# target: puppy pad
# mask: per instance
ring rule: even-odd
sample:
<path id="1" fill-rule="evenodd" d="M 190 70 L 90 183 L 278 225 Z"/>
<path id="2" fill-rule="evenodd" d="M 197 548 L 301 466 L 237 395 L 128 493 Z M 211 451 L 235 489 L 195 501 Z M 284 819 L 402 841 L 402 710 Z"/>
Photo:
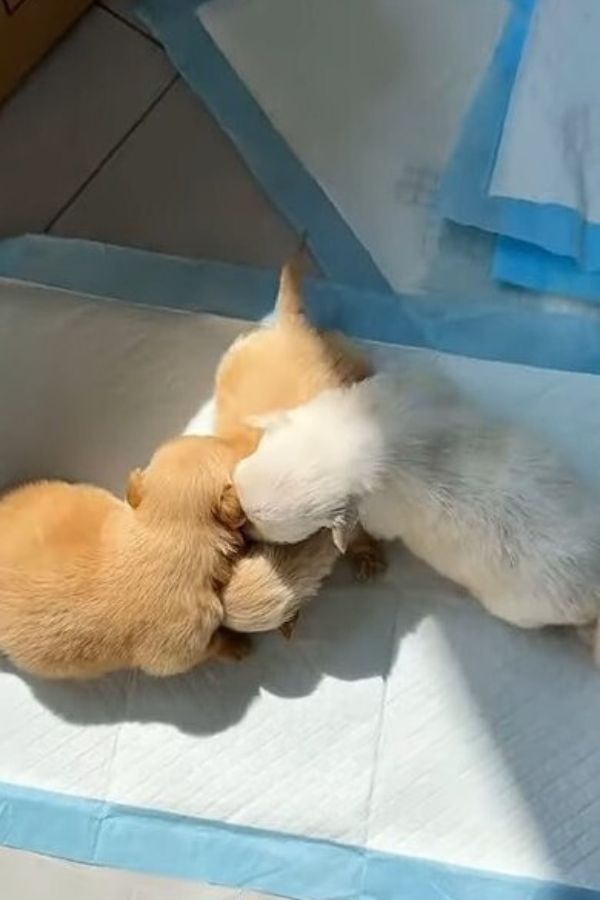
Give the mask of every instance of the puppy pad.
<path id="1" fill-rule="evenodd" d="M 386 282 L 396 290 L 441 289 L 451 292 L 466 285 L 471 292 L 482 290 L 488 281 L 490 246 L 442 227 L 433 207 L 438 183 L 462 119 L 493 52 L 508 10 L 504 0 L 304 0 L 301 4 L 290 0 L 181 0 L 173 4 L 144 0 L 138 4 L 138 12 L 165 46 L 175 64 L 220 121 L 274 201 L 298 229 L 307 232 L 310 246 L 328 278 L 379 290 Z"/>
<path id="2" fill-rule="evenodd" d="M 196 878 L 301 898 L 360 897 L 479 898 L 584 897 L 568 885 L 600 890 L 600 758 L 597 752 L 597 722 L 600 715 L 599 677 L 582 647 L 568 635 L 521 633 L 495 621 L 401 549 L 389 548 L 389 570 L 379 582 L 359 586 L 344 564 L 304 614 L 290 644 L 273 634 L 258 638 L 255 655 L 241 665 L 210 664 L 182 677 L 161 680 L 128 673 L 85 684 L 57 684 L 33 679 L 4 664 L 0 677 L 0 842 L 95 863 Z M 128 469 L 145 461 L 157 443 L 174 433 L 202 430 L 202 412 L 211 394 L 214 368 L 226 346 L 245 328 L 243 299 L 237 303 L 239 318 L 129 306 L 58 289 L 0 280 L 1 484 L 44 475 L 96 481 L 122 493 Z M 600 445 L 599 375 L 518 366 L 390 345 L 368 346 L 376 361 L 384 366 L 437 365 L 489 408 L 534 428 L 563 450 L 595 486 Z M 417 302 L 412 325 L 420 327 Z"/>
<path id="3" fill-rule="evenodd" d="M 600 164 L 597 151 L 600 140 L 600 101 L 598 95 L 600 65 L 596 51 L 600 32 L 600 8 L 594 0 L 538 0 L 509 106 L 490 186 L 490 194 L 515 201 L 523 201 L 520 233 L 512 235 L 557 254 L 575 258 L 584 269 L 600 270 Z"/>
<path id="4" fill-rule="evenodd" d="M 598 13 L 597 5 L 587 0 L 520 0 L 515 4 L 494 57 L 470 110 L 441 185 L 439 204 L 442 214 L 454 221 L 500 235 L 493 261 L 493 276 L 505 285 L 595 301 L 600 300 L 599 226 L 594 217 L 595 161 L 589 152 L 598 111 L 594 93 L 595 56 L 591 51 Z"/>

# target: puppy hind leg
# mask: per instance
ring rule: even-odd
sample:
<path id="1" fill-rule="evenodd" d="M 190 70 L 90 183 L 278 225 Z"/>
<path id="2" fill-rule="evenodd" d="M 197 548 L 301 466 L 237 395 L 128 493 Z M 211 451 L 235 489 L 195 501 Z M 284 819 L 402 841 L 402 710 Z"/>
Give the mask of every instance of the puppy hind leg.
<path id="1" fill-rule="evenodd" d="M 231 640 L 221 634 L 222 607 L 215 595 L 214 599 L 206 598 L 206 604 L 194 615 L 189 615 L 184 609 L 178 616 L 174 615 L 166 622 L 154 623 L 135 649 L 133 661 L 133 665 L 150 675 L 162 677 L 174 676 L 188 671 L 208 660 L 218 657 L 235 658 Z"/>
<path id="2" fill-rule="evenodd" d="M 252 651 L 252 641 L 249 636 L 238 632 L 234 632 L 224 628 L 219 628 L 214 633 L 208 645 L 205 660 L 216 659 L 224 661 L 240 661 L 246 658 Z"/>
<path id="3" fill-rule="evenodd" d="M 164 648 L 158 653 L 140 654 L 136 665 L 148 675 L 159 677 L 168 677 L 182 674 L 210 660 L 240 661 L 250 654 L 252 647 L 251 639 L 247 635 L 230 632 L 226 629 L 218 628 L 208 642 L 201 641 L 195 650 L 191 646 L 179 648 Z"/>

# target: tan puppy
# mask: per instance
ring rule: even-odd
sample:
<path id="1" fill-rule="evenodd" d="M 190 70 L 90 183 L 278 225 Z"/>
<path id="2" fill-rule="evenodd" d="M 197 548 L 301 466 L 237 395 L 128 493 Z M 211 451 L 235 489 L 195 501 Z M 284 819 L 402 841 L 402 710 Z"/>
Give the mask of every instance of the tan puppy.
<path id="1" fill-rule="evenodd" d="M 215 391 L 216 433 L 232 447 L 238 460 L 255 452 L 263 432 L 252 424 L 262 416 L 293 408 L 306 402 L 324 390 L 362 381 L 372 373 L 369 364 L 361 353 L 335 334 L 320 332 L 309 323 L 304 314 L 301 287 L 301 251 L 282 271 L 273 325 L 259 328 L 237 339 L 223 357 L 217 370 Z M 227 626 L 246 631 L 268 630 L 293 619 L 303 602 L 316 594 L 324 577 L 330 573 L 338 556 L 329 532 L 324 532 L 299 545 L 274 548 L 258 543 L 247 557 L 238 563 L 223 596 Z M 380 546 L 363 531 L 358 531 L 346 550 L 358 576 L 364 581 L 381 571 L 386 564 Z"/>
<path id="2" fill-rule="evenodd" d="M 301 288 L 300 259 L 298 255 L 283 268 L 275 310 L 275 320 L 271 326 L 259 328 L 238 338 L 223 356 L 216 373 L 215 395 L 216 415 L 216 434 L 232 446 L 239 460 L 255 451 L 262 435 L 262 429 L 252 426 L 251 420 L 302 405 L 326 389 L 343 386 L 363 380 L 373 374 L 368 361 L 338 335 L 320 332 L 309 323 L 304 314 Z"/>
<path id="3" fill-rule="evenodd" d="M 32 484 L 11 492 L 0 501 L 0 648 L 16 665 L 35 674 L 53 678 L 90 678 L 130 666 L 161 677 L 183 672 L 211 657 L 241 658 L 248 650 L 247 639 L 218 629 L 224 620 L 220 593 L 230 576 L 232 562 L 242 547 L 240 529 L 244 518 L 230 483 L 234 452 L 217 438 L 178 438 L 158 449 L 146 470 L 131 473 L 127 504 L 103 490 L 91 486 L 52 482 Z"/>

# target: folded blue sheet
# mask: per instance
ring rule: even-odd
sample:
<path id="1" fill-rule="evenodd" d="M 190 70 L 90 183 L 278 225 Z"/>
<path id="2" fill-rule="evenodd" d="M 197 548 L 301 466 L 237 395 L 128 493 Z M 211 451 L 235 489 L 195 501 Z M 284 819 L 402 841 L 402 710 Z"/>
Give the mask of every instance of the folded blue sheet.
<path id="1" fill-rule="evenodd" d="M 506 25 L 490 66 L 467 117 L 461 134 L 441 184 L 438 199 L 438 209 L 444 217 L 462 225 L 472 226 L 497 234 L 511 234 L 516 214 L 515 203 L 489 194 L 489 187 L 511 95 L 533 11 L 535 0 L 518 0 Z"/>
<path id="2" fill-rule="evenodd" d="M 507 112 L 489 187 L 489 194 L 500 200 L 503 216 L 497 232 L 535 245 L 554 254 L 573 258 L 584 271 L 600 271 L 600 105 L 597 43 L 600 37 L 600 6 L 596 0 L 537 0 Z"/>
<path id="3" fill-rule="evenodd" d="M 600 272 L 586 272 L 579 267 L 575 260 L 550 253 L 538 247 L 508 238 L 499 238 L 493 260 L 492 275 L 496 280 L 543 293 L 562 295 L 586 301 L 600 302 Z"/>
<path id="4" fill-rule="evenodd" d="M 600 226 L 586 221 L 579 210 L 555 203 L 539 203 L 502 195 L 494 178 L 515 83 L 525 64 L 524 53 L 539 0 L 515 0 L 513 10 L 486 76 L 473 104 L 441 185 L 438 208 L 444 217 L 463 225 L 473 226 L 500 236 L 493 261 L 492 276 L 500 281 L 544 293 L 560 294 L 588 301 L 600 301 Z"/>

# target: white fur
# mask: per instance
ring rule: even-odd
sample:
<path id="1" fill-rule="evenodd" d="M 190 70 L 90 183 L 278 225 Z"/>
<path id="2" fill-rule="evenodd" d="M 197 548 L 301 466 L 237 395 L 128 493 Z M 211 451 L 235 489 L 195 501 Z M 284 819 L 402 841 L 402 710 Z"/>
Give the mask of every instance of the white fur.
<path id="1" fill-rule="evenodd" d="M 244 510 L 266 539 L 277 542 L 298 541 L 319 528 L 332 527 L 341 516 L 350 522 L 355 508 L 364 527 L 375 537 L 403 540 L 409 549 L 445 576 L 466 587 L 492 614 L 521 627 L 539 627 L 552 624 L 583 625 L 598 621 L 600 609 L 600 502 L 550 450 L 519 429 L 485 417 L 446 380 L 415 371 L 399 376 L 379 375 L 351 388 L 329 391 L 269 424 L 257 452 L 240 464 L 234 477 Z"/>

